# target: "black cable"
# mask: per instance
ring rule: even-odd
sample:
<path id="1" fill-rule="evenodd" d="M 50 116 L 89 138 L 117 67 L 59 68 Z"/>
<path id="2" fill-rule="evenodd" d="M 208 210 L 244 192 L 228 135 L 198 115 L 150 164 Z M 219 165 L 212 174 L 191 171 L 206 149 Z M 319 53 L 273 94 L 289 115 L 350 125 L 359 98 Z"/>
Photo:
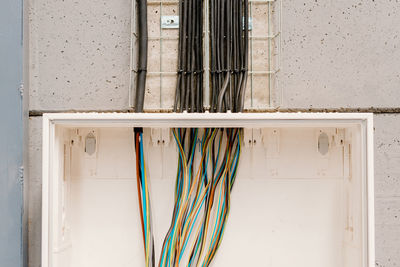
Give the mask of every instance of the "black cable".
<path id="1" fill-rule="evenodd" d="M 203 58 L 202 60 L 203 48 L 202 36 L 203 30 L 203 10 L 202 1 L 196 1 L 197 5 L 197 9 L 196 30 L 196 37 L 195 41 L 196 45 L 196 50 L 195 54 L 196 64 L 195 68 L 196 72 L 195 76 L 196 80 L 196 107 L 195 112 L 202 112 L 203 110 L 203 74 L 202 76 L 203 70 Z"/>
<path id="2" fill-rule="evenodd" d="M 210 112 L 223 112 L 229 110 L 233 112 L 238 112 L 242 111 L 247 83 L 248 65 L 248 44 L 249 38 L 248 27 L 249 13 L 248 0 L 210 0 L 210 98 Z"/>
<path id="3" fill-rule="evenodd" d="M 204 1 L 194 0 L 180 0 L 179 5 L 179 13 L 180 17 L 178 49 L 178 59 L 177 82 L 175 92 L 174 112 L 180 112 L 186 111 L 189 112 L 203 112 L 203 24 L 203 5 Z"/>
<path id="4" fill-rule="evenodd" d="M 147 66 L 148 37 L 147 12 L 147 0 L 137 0 L 138 14 L 139 19 L 138 24 L 138 36 L 139 34 L 138 41 L 139 45 L 138 46 L 138 53 L 139 57 L 138 59 L 137 82 L 135 103 L 135 112 L 143 112 L 144 100 L 146 82 Z"/>
<path id="5" fill-rule="evenodd" d="M 232 45 L 233 47 L 232 38 L 232 25 L 233 27 L 232 18 L 232 0 L 227 0 L 227 14 L 228 18 L 227 33 L 227 67 L 227 73 L 229 76 L 229 82 L 228 86 L 229 90 L 227 91 L 228 93 L 227 102 L 229 105 L 229 110 L 233 111 L 233 92 L 231 76 L 232 72 Z"/>
<path id="6" fill-rule="evenodd" d="M 178 111 L 182 112 L 183 111 L 185 107 L 184 102 L 185 104 L 186 92 L 186 82 L 187 74 L 186 76 L 187 66 L 187 51 L 186 53 L 187 47 L 186 49 L 187 43 L 187 39 L 188 13 L 187 15 L 188 9 L 188 0 L 184 0 L 183 3 L 183 13 L 182 11 L 183 17 L 182 16 L 183 23 L 182 36 L 180 36 L 180 39 L 183 39 L 182 44 L 182 52 L 181 50 L 182 56 L 182 63 L 183 71 L 181 85 L 181 89 L 180 110 Z"/>
<path id="7" fill-rule="evenodd" d="M 178 112 L 178 102 L 179 104 L 181 98 L 180 96 L 181 92 L 182 74 L 183 70 L 182 55 L 182 49 L 183 45 L 182 41 L 183 31 L 183 22 L 182 18 L 183 14 L 183 1 L 179 0 L 179 30 L 178 51 L 178 59 L 177 82 L 175 94 L 174 108 L 174 112 Z"/>
<path id="8" fill-rule="evenodd" d="M 197 3 L 196 5 L 197 0 L 190 0 L 192 5 L 191 8 L 191 31 L 189 52 L 190 58 L 190 106 L 187 111 L 194 112 L 195 102 L 196 93 L 194 77 L 195 65 L 195 60 L 196 62 L 195 55 L 196 46 L 195 41 L 196 33 L 196 29 Z M 188 105 L 189 107 L 189 102 Z"/>
<path id="9" fill-rule="evenodd" d="M 210 104 L 210 112 L 214 112 L 215 100 L 214 96 L 216 88 L 216 55 L 215 50 L 216 42 L 216 38 L 215 34 L 216 28 L 215 23 L 216 25 L 215 18 L 215 1 L 217 0 L 210 0 L 210 9 L 209 13 L 210 29 L 210 72 L 211 79 L 210 83 L 210 100 L 209 98 Z"/>
<path id="10" fill-rule="evenodd" d="M 216 88 L 214 96 L 215 100 L 215 103 L 214 110 L 217 111 L 217 106 L 218 96 L 222 82 L 222 78 L 221 71 L 222 67 L 221 56 L 221 22 L 222 18 L 221 17 L 222 15 L 220 11 L 221 11 L 221 7 L 222 1 L 220 0 L 216 0 L 217 5 L 216 6 L 216 17 L 217 21 L 216 28 L 216 48 L 217 68 L 217 81 Z"/>
<path id="11" fill-rule="evenodd" d="M 236 98 L 236 112 L 240 110 L 240 90 L 243 78 L 243 74 L 242 69 L 244 68 L 243 64 L 244 60 L 244 53 L 245 53 L 243 48 L 244 38 L 244 33 L 243 8 L 243 1 L 238 2 L 238 15 L 239 25 L 237 30 L 238 32 L 238 74 L 239 74 L 237 87 Z"/>
<path id="12" fill-rule="evenodd" d="M 248 0 L 244 0 L 244 45 L 243 43 L 244 51 L 244 55 L 243 70 L 242 68 L 243 74 L 243 79 L 241 84 L 239 100 L 239 106 L 238 104 L 239 109 L 238 111 L 242 113 L 244 105 L 245 92 L 247 84 L 248 72 L 248 51 L 249 33 L 248 35 L 249 19 Z"/>
<path id="13" fill-rule="evenodd" d="M 234 1 L 233 10 L 233 66 L 233 86 L 234 88 L 232 97 L 233 105 L 233 112 L 237 111 L 237 96 L 239 89 L 239 78 L 240 58 L 240 54 L 241 52 L 239 46 L 240 42 L 241 30 L 242 23 L 241 22 L 241 15 L 239 11 L 239 6 L 241 5 L 241 1 Z"/>

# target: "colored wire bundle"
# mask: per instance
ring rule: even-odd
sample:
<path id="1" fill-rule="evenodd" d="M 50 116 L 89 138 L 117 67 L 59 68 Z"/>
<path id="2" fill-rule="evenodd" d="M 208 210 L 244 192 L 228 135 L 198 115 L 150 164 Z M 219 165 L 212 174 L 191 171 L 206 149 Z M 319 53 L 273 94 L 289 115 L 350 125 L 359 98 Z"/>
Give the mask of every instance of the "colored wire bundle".
<path id="1" fill-rule="evenodd" d="M 211 264 L 221 243 L 230 208 L 230 195 L 235 181 L 241 149 L 242 129 L 192 129 L 172 129 L 179 153 L 175 192 L 174 207 L 170 226 L 163 242 L 158 265 L 160 267 L 192 266 L 205 267 Z M 248 0 L 205 0 L 210 2 L 209 16 L 210 24 L 210 112 L 239 112 L 243 110 L 248 71 L 248 23 L 249 17 Z M 174 105 L 174 112 L 203 112 L 203 8 L 204 0 L 179 0 L 179 25 L 178 60 L 177 82 Z M 151 219 L 151 208 L 149 194 L 149 185 L 143 153 L 143 128 L 135 128 L 137 184 L 146 266 L 155 266 L 154 240 Z M 139 60 L 136 99 L 136 112 L 142 112 L 146 77 L 147 55 L 147 21 L 146 0 L 137 0 L 139 13 Z"/>
<path id="2" fill-rule="evenodd" d="M 248 31 L 249 25 L 248 23 L 249 19 L 248 0 L 210 0 L 210 44 L 211 94 L 210 93 L 211 112 L 225 112 L 223 111 L 240 112 L 243 110 L 248 71 L 248 42 L 249 38 Z"/>
<path id="3" fill-rule="evenodd" d="M 145 256 L 146 267 L 154 267 L 155 265 L 154 242 L 154 238 L 152 230 L 151 215 L 151 209 L 149 191 L 149 186 L 144 157 L 143 152 L 143 132 L 142 128 L 135 128 L 135 141 L 136 163 L 137 191 L 138 189 L 138 199 L 140 211 L 141 225 L 143 235 L 143 239 Z"/>
<path id="4" fill-rule="evenodd" d="M 205 129 L 200 142 L 200 152 L 197 169 L 194 168 L 195 164 L 194 160 L 198 141 L 199 129 L 174 129 L 173 134 L 179 150 L 179 158 L 175 194 L 175 204 L 170 227 L 165 237 L 160 257 L 159 266 L 209 266 L 221 242 L 230 206 L 230 193 L 235 181 L 237 168 L 240 155 L 240 143 L 241 129 Z"/>
<path id="5" fill-rule="evenodd" d="M 184 112 L 182 111 L 193 112 L 203 112 L 203 45 L 202 41 L 203 29 L 203 1 L 197 0 L 179 0 L 179 32 L 178 55 L 178 62 L 177 81 L 174 106 L 174 111 Z"/>
<path id="6" fill-rule="evenodd" d="M 139 207 L 140 211 L 141 225 L 143 235 L 144 251 L 145 255 L 146 267 L 155 267 L 154 244 L 154 239 L 152 230 L 151 209 L 149 194 L 149 187 L 143 153 L 143 128 L 134 128 L 135 138 L 136 170 L 138 197 Z M 135 106 L 135 112 L 138 113 L 143 112 L 147 69 L 148 37 L 147 8 L 147 0 L 137 0 L 138 14 L 138 64 L 136 89 Z"/>

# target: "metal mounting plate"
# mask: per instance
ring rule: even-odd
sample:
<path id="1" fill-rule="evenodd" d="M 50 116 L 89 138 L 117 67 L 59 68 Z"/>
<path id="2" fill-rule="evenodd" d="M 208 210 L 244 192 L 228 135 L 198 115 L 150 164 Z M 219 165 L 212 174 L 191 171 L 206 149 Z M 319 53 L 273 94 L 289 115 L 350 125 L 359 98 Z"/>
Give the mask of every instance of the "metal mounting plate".
<path id="1" fill-rule="evenodd" d="M 179 16 L 162 16 L 161 19 L 161 28 L 168 29 L 174 29 L 179 28 Z"/>

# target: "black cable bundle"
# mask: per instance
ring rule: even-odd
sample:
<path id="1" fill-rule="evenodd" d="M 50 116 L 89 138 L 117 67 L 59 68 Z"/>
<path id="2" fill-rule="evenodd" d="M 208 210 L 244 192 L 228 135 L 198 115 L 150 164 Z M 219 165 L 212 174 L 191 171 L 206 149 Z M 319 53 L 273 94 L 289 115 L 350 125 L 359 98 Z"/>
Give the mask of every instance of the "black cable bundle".
<path id="1" fill-rule="evenodd" d="M 210 0 L 210 58 L 211 80 L 210 96 L 211 112 L 224 112 L 226 111 L 239 112 L 243 111 L 245 92 L 247 83 L 248 67 L 248 39 L 249 41 L 248 28 L 249 13 L 248 6 L 248 0 Z"/>
<path id="2" fill-rule="evenodd" d="M 203 1 L 199 0 L 180 0 L 179 3 L 180 16 L 178 54 L 178 75 L 175 98 L 174 109 L 175 112 L 181 112 L 185 111 L 190 112 L 203 112 L 203 58 L 202 60 L 203 51 L 202 37 L 203 31 Z"/>

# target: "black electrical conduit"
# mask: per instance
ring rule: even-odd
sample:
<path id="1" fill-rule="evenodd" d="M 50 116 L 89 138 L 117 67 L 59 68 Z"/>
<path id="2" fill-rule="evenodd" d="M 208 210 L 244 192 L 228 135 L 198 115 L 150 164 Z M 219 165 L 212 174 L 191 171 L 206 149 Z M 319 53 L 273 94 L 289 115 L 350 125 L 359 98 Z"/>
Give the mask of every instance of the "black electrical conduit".
<path id="1" fill-rule="evenodd" d="M 210 4 L 209 12 L 210 30 L 210 99 L 210 112 L 222 112 L 226 111 L 237 112 L 243 111 L 245 92 L 247 86 L 248 68 L 249 35 L 248 31 L 249 25 L 249 4 L 248 0 L 208 0 Z M 178 67 L 174 106 L 174 112 L 203 112 L 203 8 L 204 1 L 194 0 L 179 0 L 179 17 Z"/>
<path id="2" fill-rule="evenodd" d="M 248 4 L 248 0 L 244 0 L 244 28 L 243 47 L 243 51 L 242 53 L 244 54 L 242 63 L 242 67 L 241 71 L 243 76 L 240 86 L 239 95 L 238 99 L 239 103 L 238 108 L 239 108 L 239 112 L 243 111 L 244 105 L 245 94 L 245 90 L 247 85 L 248 71 L 248 44 L 249 36 L 248 32 L 249 24 L 249 15 Z"/>
<path id="3" fill-rule="evenodd" d="M 178 59 L 177 82 L 175 90 L 174 112 L 203 112 L 203 25 L 203 5 L 204 1 L 194 0 L 179 0 L 179 30 L 178 53 Z"/>
<path id="4" fill-rule="evenodd" d="M 143 112 L 144 100 L 146 82 L 147 68 L 147 63 L 148 59 L 147 55 L 148 51 L 148 36 L 147 13 L 147 0 L 137 0 L 138 16 L 138 58 L 137 81 L 136 91 L 135 106 L 135 112 Z"/>
<path id="5" fill-rule="evenodd" d="M 249 17 L 248 0 L 209 0 L 210 2 L 210 85 L 210 112 L 223 112 L 228 111 L 235 112 L 239 112 L 243 111 L 245 92 L 247 84 L 248 66 L 248 43 L 249 39 L 248 30 L 249 25 L 248 23 Z"/>

